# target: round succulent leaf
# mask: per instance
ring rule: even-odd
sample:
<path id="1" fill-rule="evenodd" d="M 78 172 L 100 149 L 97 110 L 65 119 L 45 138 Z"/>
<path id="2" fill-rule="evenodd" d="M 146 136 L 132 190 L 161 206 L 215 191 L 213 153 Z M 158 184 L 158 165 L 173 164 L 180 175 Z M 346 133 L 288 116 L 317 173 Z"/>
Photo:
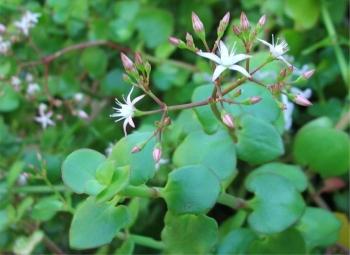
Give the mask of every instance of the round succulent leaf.
<path id="1" fill-rule="evenodd" d="M 209 254 L 216 242 L 218 237 L 218 226 L 215 220 L 203 214 L 195 215 L 190 214 L 180 215 L 175 215 L 168 212 L 165 218 L 165 226 L 161 234 L 161 236 L 166 248 L 166 254 Z"/>
<path id="2" fill-rule="evenodd" d="M 97 203 L 93 197 L 90 197 L 79 205 L 74 214 L 69 233 L 69 242 L 71 247 L 75 249 L 87 249 L 97 247 L 111 242 L 117 233 L 125 226 L 126 226 L 129 220 L 129 213 L 127 207 L 120 205 L 116 207 L 112 204 L 104 202 L 105 203 Z"/>
<path id="3" fill-rule="evenodd" d="M 122 190 L 129 184 L 130 174 L 130 168 L 129 166 L 126 166 L 122 167 L 117 167 L 114 172 L 112 178 L 110 182 L 104 190 L 99 193 L 98 194 L 96 198 L 98 202 L 106 201 L 113 198 L 116 194 Z"/>
<path id="4" fill-rule="evenodd" d="M 273 173 L 261 173 L 249 175 L 245 183 L 246 188 L 255 194 L 254 198 L 248 203 L 253 210 L 253 212 L 248 217 L 249 225 L 256 231 L 261 233 L 270 234 L 277 233 L 283 231 L 296 222 L 302 215 L 305 208 L 305 204 L 301 195 L 290 181 L 285 178 Z"/>
<path id="5" fill-rule="evenodd" d="M 162 191 L 162 195 L 167 203 L 169 210 L 175 213 L 204 213 L 210 210 L 215 204 L 220 192 L 220 183 L 218 177 L 209 169 L 205 166 L 201 165 L 190 165 L 173 170 L 169 175 L 167 184 Z"/>
<path id="6" fill-rule="evenodd" d="M 270 173 L 278 175 L 283 177 L 289 180 L 295 187 L 299 192 L 303 192 L 307 187 L 308 183 L 306 175 L 305 175 L 300 166 L 295 165 L 291 165 L 278 162 L 272 162 L 263 165 L 255 169 L 250 175 L 251 176 L 262 173 Z"/>
<path id="7" fill-rule="evenodd" d="M 263 87 L 250 82 L 248 82 L 237 88 L 241 90 L 241 95 L 232 99 L 237 102 L 242 102 L 247 99 L 254 96 L 259 96 L 261 99 L 261 101 L 255 104 L 251 105 L 246 105 L 238 104 L 240 105 L 232 104 L 229 105 L 225 108 L 234 116 L 239 116 L 249 114 L 273 124 L 280 116 L 281 112 L 274 98 L 269 90 Z M 232 91 L 229 95 L 234 95 L 237 89 Z"/>
<path id="8" fill-rule="evenodd" d="M 298 223 L 296 227 L 300 232 L 303 236 L 305 240 L 307 248 L 310 250 L 316 247 L 326 247 L 335 243 L 338 239 L 341 225 L 339 220 L 332 213 L 321 208 L 307 207 L 303 215 Z"/>
<path id="9" fill-rule="evenodd" d="M 19 104 L 20 104 L 20 100 L 18 95 L 11 86 L 10 86 L 4 85 L 6 86 L 1 86 L 0 101 L 0 112 L 10 112 L 18 108 Z"/>
<path id="10" fill-rule="evenodd" d="M 90 75 L 95 78 L 97 77 L 101 77 L 105 74 L 107 67 L 108 61 L 108 57 L 104 50 L 103 50 L 99 48 L 88 48 L 86 49 L 85 49 L 80 59 L 80 63 L 83 68 L 87 70 Z"/>
<path id="11" fill-rule="evenodd" d="M 206 105 L 205 106 L 197 107 L 193 108 L 194 111 L 198 119 L 201 124 L 203 129 L 206 133 L 211 134 L 216 132 L 219 126 L 219 123 L 212 111 L 210 107 L 211 106 Z M 192 102 L 196 102 L 204 100 L 209 98 L 211 95 L 213 88 L 213 84 L 208 84 L 210 85 L 203 85 L 198 87 L 193 91 L 192 98 Z"/>
<path id="12" fill-rule="evenodd" d="M 62 178 L 65 185 L 72 189 L 76 193 L 80 194 L 85 192 L 86 183 L 91 180 L 95 180 L 95 174 L 96 170 L 101 163 L 105 161 L 105 156 L 99 152 L 89 149 L 80 149 L 73 152 L 67 156 L 62 165 Z"/>
<path id="13" fill-rule="evenodd" d="M 108 185 L 111 183 L 114 173 L 116 169 L 116 162 L 113 160 L 107 160 L 99 165 L 96 171 L 96 180 L 103 185 Z"/>
<path id="14" fill-rule="evenodd" d="M 314 125 L 307 125 L 300 129 L 295 138 L 293 146 L 293 154 L 295 159 L 299 164 L 308 166 L 314 171 L 320 174 L 324 177 L 338 176 L 347 172 L 349 168 L 350 156 L 350 142 L 349 135 L 342 131 L 327 127 L 317 127 Z"/>
<path id="15" fill-rule="evenodd" d="M 63 202 L 58 199 L 54 196 L 49 196 L 47 197 L 41 198 L 34 206 L 31 213 L 31 217 L 36 220 L 42 221 L 46 221 L 52 219 L 58 211 L 62 210 L 64 206 Z"/>
<path id="16" fill-rule="evenodd" d="M 130 165 L 130 183 L 133 185 L 140 185 L 152 178 L 155 172 L 155 164 L 152 156 L 152 152 L 155 145 L 154 138 L 146 144 L 140 152 L 136 153 L 132 153 L 131 151 L 134 146 L 140 145 L 146 141 L 153 134 L 150 132 L 135 132 L 118 141 L 114 147 L 111 154 L 108 159 L 115 160 L 117 168 L 123 166 Z"/>
<path id="17" fill-rule="evenodd" d="M 315 0 L 286 0 L 285 3 L 285 12 L 288 16 L 294 20 L 297 29 L 309 29 L 313 27 L 316 23 L 320 14 L 320 5 L 319 1 Z"/>
<path id="18" fill-rule="evenodd" d="M 106 186 L 102 184 L 97 180 L 95 179 L 90 179 L 92 180 L 88 180 L 85 184 L 85 186 L 84 193 L 85 193 L 91 196 L 95 196 L 101 192 L 101 191 L 105 189 Z"/>
<path id="19" fill-rule="evenodd" d="M 240 159 L 252 164 L 261 164 L 275 159 L 280 156 L 284 153 L 284 147 L 282 139 L 275 127 L 263 120 L 249 115 L 244 115 L 240 120 L 240 124 L 241 128 L 237 130 L 238 143 L 237 144 L 237 154 Z"/>
<path id="20" fill-rule="evenodd" d="M 248 250 L 248 254 L 302 254 L 306 254 L 305 242 L 301 234 L 295 229 L 292 228 L 287 230 L 280 233 L 262 237 L 262 238 L 254 240 L 250 245 Z"/>
<path id="21" fill-rule="evenodd" d="M 232 178 L 236 172 L 236 157 L 235 146 L 229 135 L 224 131 L 219 131 L 214 134 L 209 135 L 200 130 L 190 133 L 185 139 L 177 148 L 173 157 L 173 163 L 178 167 L 197 164 L 201 164 L 209 168 L 217 175 L 220 180 L 224 180 Z"/>
<path id="22" fill-rule="evenodd" d="M 243 228 L 239 228 L 231 231 L 227 233 L 227 235 L 218 243 L 217 250 L 217 254 L 220 255 L 229 254 L 242 255 L 247 254 L 247 251 L 251 243 L 256 239 L 257 239 L 257 235 L 250 229 Z"/>

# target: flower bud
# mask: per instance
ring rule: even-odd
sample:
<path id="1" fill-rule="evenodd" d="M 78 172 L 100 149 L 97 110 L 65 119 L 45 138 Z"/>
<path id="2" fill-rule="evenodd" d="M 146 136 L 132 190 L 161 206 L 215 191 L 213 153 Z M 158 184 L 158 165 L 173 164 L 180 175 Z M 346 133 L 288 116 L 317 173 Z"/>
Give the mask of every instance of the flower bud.
<path id="1" fill-rule="evenodd" d="M 239 27 L 235 25 L 233 25 L 233 31 L 235 34 L 235 35 L 239 36 L 241 33 L 241 31 Z"/>
<path id="2" fill-rule="evenodd" d="M 336 191 L 345 187 L 346 185 L 346 184 L 343 179 L 342 179 L 338 177 L 334 177 L 326 179 L 325 178 L 323 186 L 320 190 L 320 193 L 325 193 L 323 192 L 330 193 Z"/>
<path id="3" fill-rule="evenodd" d="M 162 153 L 161 149 L 159 145 L 156 145 L 154 149 L 152 154 L 153 156 L 154 161 L 157 163 L 160 161 Z"/>
<path id="4" fill-rule="evenodd" d="M 235 127 L 233 119 L 231 115 L 226 112 L 224 112 L 221 117 L 222 118 L 222 122 L 228 127 L 233 129 Z"/>
<path id="5" fill-rule="evenodd" d="M 181 40 L 175 37 L 169 37 L 168 39 L 171 44 L 175 46 L 179 46 Z"/>
<path id="6" fill-rule="evenodd" d="M 311 69 L 313 70 L 309 70 L 302 74 L 302 76 L 306 79 L 308 79 L 312 77 L 315 72 L 315 69 Z"/>
<path id="7" fill-rule="evenodd" d="M 243 12 L 241 12 L 240 19 L 240 24 L 243 31 L 247 30 L 249 28 L 250 24 L 248 19 L 245 13 Z"/>
<path id="8" fill-rule="evenodd" d="M 137 146 L 135 146 L 132 148 L 131 153 L 137 153 L 141 151 L 141 148 L 140 147 L 136 145 Z"/>
<path id="9" fill-rule="evenodd" d="M 306 98 L 300 94 L 296 94 L 298 95 L 294 95 L 293 101 L 297 104 L 303 106 L 309 106 L 313 104 Z"/>
<path id="10" fill-rule="evenodd" d="M 221 37 L 225 31 L 229 23 L 230 18 L 230 14 L 231 13 L 227 12 L 220 22 L 219 25 L 217 33 L 219 37 Z"/>
<path id="11" fill-rule="evenodd" d="M 6 26 L 0 23 L 0 34 L 6 32 Z"/>
<path id="12" fill-rule="evenodd" d="M 135 64 L 137 65 L 141 65 L 139 66 L 143 65 L 143 62 L 142 57 L 140 53 L 141 52 L 136 52 L 134 58 L 135 60 Z"/>
<path id="13" fill-rule="evenodd" d="M 264 26 L 266 22 L 266 15 L 264 15 L 259 19 L 258 24 L 260 27 Z"/>
<path id="14" fill-rule="evenodd" d="M 262 100 L 262 98 L 258 96 L 251 96 L 249 100 L 251 105 L 256 104 Z"/>
<path id="15" fill-rule="evenodd" d="M 204 32 L 204 26 L 202 22 L 198 16 L 193 12 L 192 13 L 192 24 L 193 28 L 196 33 L 200 33 Z"/>
<path id="16" fill-rule="evenodd" d="M 238 88 L 240 89 L 235 90 L 233 94 L 230 96 L 233 98 L 240 96 L 242 93 L 242 89 Z"/>
<path id="17" fill-rule="evenodd" d="M 287 71 L 288 70 L 284 68 L 280 71 L 279 76 L 282 77 L 286 77 Z"/>
<path id="18" fill-rule="evenodd" d="M 195 47 L 192 35 L 190 33 L 186 33 L 186 43 L 188 48 L 191 49 L 195 49 Z"/>
<path id="19" fill-rule="evenodd" d="M 127 72 L 131 72 L 134 71 L 134 64 L 131 60 L 131 59 L 127 57 L 124 53 L 121 52 L 121 57 L 122 63 L 124 67 L 124 68 Z"/>

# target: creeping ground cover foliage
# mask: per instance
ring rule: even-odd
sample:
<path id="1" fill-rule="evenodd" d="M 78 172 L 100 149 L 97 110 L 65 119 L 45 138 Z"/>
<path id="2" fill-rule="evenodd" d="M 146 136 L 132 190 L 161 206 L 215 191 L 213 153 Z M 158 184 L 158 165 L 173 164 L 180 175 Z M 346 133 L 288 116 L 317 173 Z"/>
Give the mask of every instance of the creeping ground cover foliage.
<path id="1" fill-rule="evenodd" d="M 125 0 L 121 1 L 103 0 L 1 0 L 0 5 L 0 254 L 276 254 L 349 254 L 349 248 L 349 121 L 349 31 L 348 1 L 344 0 L 200 0 Z"/>

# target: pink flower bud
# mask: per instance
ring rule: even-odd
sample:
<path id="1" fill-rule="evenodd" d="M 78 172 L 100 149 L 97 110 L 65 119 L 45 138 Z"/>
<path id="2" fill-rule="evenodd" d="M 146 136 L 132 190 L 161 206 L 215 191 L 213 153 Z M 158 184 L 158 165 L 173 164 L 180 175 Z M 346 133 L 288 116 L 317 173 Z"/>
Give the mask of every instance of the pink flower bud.
<path id="1" fill-rule="evenodd" d="M 229 22 L 230 18 L 230 14 L 228 11 L 223 18 L 221 20 L 219 24 L 218 31 L 218 32 L 221 36 L 225 31 Z"/>
<path id="2" fill-rule="evenodd" d="M 307 99 L 300 94 L 298 94 L 296 95 L 295 96 L 293 100 L 296 104 L 303 106 L 309 106 L 313 104 Z"/>
<path id="3" fill-rule="evenodd" d="M 141 151 L 141 148 L 140 147 L 136 145 L 137 146 L 135 146 L 132 148 L 131 153 L 137 153 Z"/>
<path id="4" fill-rule="evenodd" d="M 140 53 L 141 52 L 136 52 L 134 57 L 135 61 L 135 64 L 138 65 L 143 65 L 143 62 L 142 57 Z"/>
<path id="5" fill-rule="evenodd" d="M 156 146 L 153 151 L 153 158 L 156 163 L 157 163 L 159 162 L 161 158 L 162 152 L 160 147 Z"/>
<path id="6" fill-rule="evenodd" d="M 250 104 L 256 104 L 262 100 L 262 98 L 258 96 L 253 96 L 251 97 L 250 98 Z"/>
<path id="7" fill-rule="evenodd" d="M 230 114 L 226 113 L 222 114 L 222 120 L 225 125 L 230 128 L 234 128 L 235 127 L 233 119 Z"/>
<path id="8" fill-rule="evenodd" d="M 192 23 L 194 31 L 198 33 L 203 32 L 204 32 L 204 26 L 202 22 L 198 16 L 193 12 L 192 13 Z"/>
<path id="9" fill-rule="evenodd" d="M 258 25 L 262 27 L 262 25 L 263 27 L 266 22 L 266 15 L 264 15 L 259 19 L 258 24 Z"/>
<path id="10" fill-rule="evenodd" d="M 334 178 L 329 178 L 325 180 L 323 186 L 320 191 L 322 193 L 326 192 L 327 193 L 333 192 L 343 188 L 347 185 L 346 184 L 341 178 L 337 177 L 332 177 Z"/>
<path id="11" fill-rule="evenodd" d="M 313 69 L 308 71 L 307 71 L 301 75 L 306 79 L 310 79 L 308 78 L 312 77 L 315 72 L 315 70 Z"/>
<path id="12" fill-rule="evenodd" d="M 121 53 L 121 57 L 122 63 L 124 67 L 124 69 L 128 72 L 133 71 L 134 69 L 134 65 L 132 61 L 122 52 Z"/>
<path id="13" fill-rule="evenodd" d="M 235 34 L 235 35 L 239 36 L 241 33 L 241 31 L 239 27 L 235 25 L 233 27 L 233 31 Z"/>
<path id="14" fill-rule="evenodd" d="M 169 37 L 169 41 L 172 45 L 177 46 L 180 44 L 180 40 L 178 38 L 174 37 Z"/>
<path id="15" fill-rule="evenodd" d="M 6 32 L 6 26 L 0 23 L 0 34 Z"/>
<path id="16" fill-rule="evenodd" d="M 241 12 L 240 19 L 240 23 L 242 30 L 247 30 L 249 28 L 250 24 L 248 19 L 245 13 L 243 12 Z"/>
<path id="17" fill-rule="evenodd" d="M 186 33 L 186 41 L 187 45 L 190 49 L 194 49 L 195 47 L 192 35 L 190 33 Z"/>

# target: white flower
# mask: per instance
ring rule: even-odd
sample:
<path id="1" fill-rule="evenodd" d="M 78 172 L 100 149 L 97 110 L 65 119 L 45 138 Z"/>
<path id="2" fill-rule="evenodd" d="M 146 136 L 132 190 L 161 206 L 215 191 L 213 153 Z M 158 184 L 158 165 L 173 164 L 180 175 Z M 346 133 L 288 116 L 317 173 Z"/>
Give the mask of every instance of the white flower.
<path id="1" fill-rule="evenodd" d="M 123 127 L 124 132 L 125 136 L 127 135 L 126 128 L 128 123 L 131 127 L 133 127 L 134 129 L 135 125 L 132 119 L 134 116 L 136 109 L 134 105 L 144 97 L 146 95 L 142 95 L 137 97 L 131 101 L 131 96 L 134 87 L 132 87 L 132 88 L 128 95 L 126 99 L 125 99 L 123 95 L 123 99 L 125 103 L 121 103 L 118 99 L 115 99 L 116 103 L 119 108 L 117 108 L 113 107 L 113 109 L 117 111 L 109 116 L 111 117 L 115 117 L 119 118 L 114 122 L 117 122 L 123 120 L 124 120 Z"/>
<path id="2" fill-rule="evenodd" d="M 84 96 L 84 94 L 82 93 L 77 93 L 75 94 L 74 95 L 74 100 L 77 102 L 81 102 L 83 100 Z"/>
<path id="3" fill-rule="evenodd" d="M 19 91 L 20 89 L 21 80 L 16 76 L 12 76 L 11 79 L 11 84 L 13 87 L 15 91 Z"/>
<path id="4" fill-rule="evenodd" d="M 47 105 L 42 103 L 39 106 L 39 116 L 37 116 L 34 118 L 36 122 L 40 123 L 43 129 L 46 129 L 49 125 L 54 126 L 55 124 L 55 122 L 51 120 L 51 116 L 53 115 L 53 112 L 49 111 L 46 114 L 45 112 L 47 108 Z"/>
<path id="5" fill-rule="evenodd" d="M 235 55 L 235 45 L 232 46 L 230 53 L 228 50 L 225 44 L 221 41 L 220 41 L 218 49 L 219 51 L 220 57 L 217 55 L 213 53 L 209 52 L 205 52 L 199 51 L 197 54 L 201 56 L 209 59 L 216 63 L 217 65 L 213 74 L 212 80 L 215 81 L 220 75 L 223 72 L 227 69 L 233 70 L 237 71 L 241 73 L 246 77 L 250 77 L 250 74 L 242 67 L 235 64 L 241 61 L 251 57 L 251 56 L 244 54 L 239 54 Z"/>
<path id="6" fill-rule="evenodd" d="M 88 119 L 89 117 L 87 113 L 83 110 L 78 110 L 76 113 L 77 116 L 82 119 Z"/>
<path id="7" fill-rule="evenodd" d="M 279 43 L 279 37 L 275 43 L 274 36 L 273 34 L 272 37 L 272 44 L 271 44 L 264 40 L 260 39 L 257 39 L 265 45 L 269 47 L 270 52 L 272 56 L 284 62 L 289 66 L 291 66 L 291 64 L 287 62 L 287 61 L 283 55 L 289 50 L 287 42 L 285 40 L 281 40 Z"/>
<path id="8" fill-rule="evenodd" d="M 40 88 L 38 84 L 36 83 L 30 83 L 27 88 L 27 95 L 33 95 L 41 90 L 40 89 Z"/>
<path id="9" fill-rule="evenodd" d="M 28 82 L 29 83 L 33 81 L 33 75 L 31 73 L 27 73 L 25 77 L 26 82 Z"/>
<path id="10" fill-rule="evenodd" d="M 18 21 L 14 22 L 14 25 L 26 36 L 30 35 L 29 34 L 29 30 L 34 27 L 35 27 L 36 23 L 37 25 L 38 19 L 41 15 L 37 13 L 33 13 L 29 11 L 27 11 L 22 17 L 20 21 Z"/>
<path id="11" fill-rule="evenodd" d="M 0 54 L 5 54 L 9 51 L 11 46 L 11 42 L 9 41 L 4 41 L 2 37 L 0 35 Z"/>
<path id="12" fill-rule="evenodd" d="M 285 106 L 285 110 L 283 111 L 285 126 L 285 130 L 290 130 L 290 129 L 292 126 L 292 115 L 295 107 L 293 102 L 289 101 L 289 100 L 287 96 L 288 95 L 282 94 L 282 101 Z M 293 87 L 292 86 L 291 91 L 294 94 L 299 94 L 306 98 L 310 98 L 312 94 L 312 90 L 310 89 L 309 88 L 303 91 L 297 88 Z"/>

